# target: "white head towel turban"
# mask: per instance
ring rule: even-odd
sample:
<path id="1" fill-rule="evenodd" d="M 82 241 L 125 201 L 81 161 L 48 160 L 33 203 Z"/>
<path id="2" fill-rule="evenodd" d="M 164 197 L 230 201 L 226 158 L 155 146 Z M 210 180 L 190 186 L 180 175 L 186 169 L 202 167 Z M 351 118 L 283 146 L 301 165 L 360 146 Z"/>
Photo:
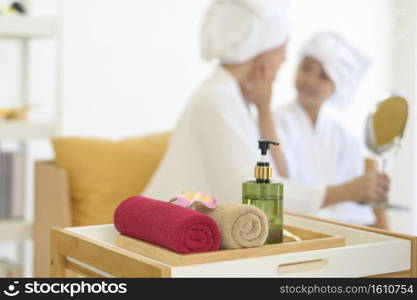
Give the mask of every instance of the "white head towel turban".
<path id="1" fill-rule="evenodd" d="M 332 32 L 323 32 L 318 34 L 305 45 L 302 51 L 303 57 L 309 56 L 319 61 L 322 65 L 326 73 L 334 83 L 335 87 L 335 91 L 329 100 L 329 102 L 340 108 L 346 107 L 350 102 L 363 76 L 370 65 L 370 60 L 352 45 L 339 35 Z"/>
<path id="2" fill-rule="evenodd" d="M 201 37 L 201 53 L 203 58 L 208 61 L 218 58 L 221 63 L 237 64 L 246 62 L 260 54 L 278 47 L 284 44 L 288 40 L 290 29 L 290 19 L 288 15 L 288 6 L 279 0 L 214 0 L 206 15 L 202 28 Z"/>

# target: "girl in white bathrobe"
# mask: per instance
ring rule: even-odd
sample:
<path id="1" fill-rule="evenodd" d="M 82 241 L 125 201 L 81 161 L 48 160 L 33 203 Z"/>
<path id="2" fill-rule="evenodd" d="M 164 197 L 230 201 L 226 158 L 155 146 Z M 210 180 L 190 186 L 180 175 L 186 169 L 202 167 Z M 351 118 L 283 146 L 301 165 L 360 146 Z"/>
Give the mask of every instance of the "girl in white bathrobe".
<path id="1" fill-rule="evenodd" d="M 289 21 L 286 7 L 277 0 L 215 0 L 208 11 L 203 24 L 201 38 L 202 57 L 207 60 L 217 60 L 218 64 L 213 73 L 195 92 L 183 112 L 173 132 L 167 152 L 144 192 L 146 196 L 167 201 L 184 191 L 195 192 L 199 191 L 212 195 L 222 202 L 242 202 L 242 182 L 254 179 L 253 169 L 260 156 L 257 139 L 278 140 L 271 103 L 272 86 L 277 72 L 285 57 L 286 42 L 289 36 Z M 306 185 L 284 180 L 287 175 L 286 161 L 280 147 L 273 147 L 270 152 L 270 161 L 275 164 L 273 179 L 283 181 L 285 186 L 284 210 L 314 215 L 324 206 L 339 201 L 340 188 L 328 189 L 324 184 Z M 249 105 L 255 107 L 258 116 L 252 115 Z"/>
<path id="2" fill-rule="evenodd" d="M 354 224 L 371 225 L 375 223 L 375 216 L 370 206 L 361 204 L 363 202 L 382 201 L 386 200 L 389 185 L 389 181 L 386 175 L 373 172 L 364 173 L 364 159 L 359 141 L 351 134 L 343 120 L 341 113 L 336 108 L 346 107 L 369 64 L 366 58 L 362 55 L 349 43 L 339 35 L 331 32 L 324 32 L 317 35 L 306 44 L 303 51 L 295 82 L 297 93 L 296 101 L 276 110 L 276 121 L 286 159 L 287 174 L 290 181 L 313 186 L 328 185 L 328 192 L 332 193 L 335 187 L 340 201 L 333 204 L 330 200 L 327 206 L 317 211 L 316 216 Z"/>

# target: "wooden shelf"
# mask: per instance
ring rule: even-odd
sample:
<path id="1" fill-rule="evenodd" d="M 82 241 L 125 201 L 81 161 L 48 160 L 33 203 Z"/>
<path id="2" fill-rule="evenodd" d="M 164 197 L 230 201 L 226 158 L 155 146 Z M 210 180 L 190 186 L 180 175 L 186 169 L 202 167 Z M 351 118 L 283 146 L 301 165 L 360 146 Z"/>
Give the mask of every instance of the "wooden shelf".
<path id="1" fill-rule="evenodd" d="M 50 18 L 33 17 L 25 16 L 4 16 L 0 18 L 0 38 L 36 38 L 52 36 L 55 32 L 56 27 L 56 23 L 54 19 Z"/>
<path id="2" fill-rule="evenodd" d="M 0 121 L 0 140 L 22 140 L 39 139 L 48 138 L 55 135 L 57 131 L 57 123 L 53 122 L 26 121 Z"/>
<path id="3" fill-rule="evenodd" d="M 22 220 L 4 220 L 0 222 L 0 242 L 17 241 L 23 241 L 32 237 L 32 224 L 26 221 Z"/>

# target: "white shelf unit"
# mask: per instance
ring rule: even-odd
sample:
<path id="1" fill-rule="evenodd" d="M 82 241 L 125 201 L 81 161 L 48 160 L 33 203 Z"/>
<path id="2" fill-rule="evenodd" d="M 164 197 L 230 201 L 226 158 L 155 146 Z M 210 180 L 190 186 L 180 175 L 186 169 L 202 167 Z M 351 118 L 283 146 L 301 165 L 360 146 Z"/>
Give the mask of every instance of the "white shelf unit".
<path id="1" fill-rule="evenodd" d="M 0 140 L 20 140 L 39 139 L 48 138 L 52 136 L 56 135 L 58 126 L 57 122 L 26 121 L 0 121 Z"/>
<path id="2" fill-rule="evenodd" d="M 47 37 L 51 36 L 55 34 L 56 26 L 56 20 L 49 18 L 45 18 L 25 16 L 0 16 L 0 38 L 38 38 Z"/>
<path id="3" fill-rule="evenodd" d="M 55 116 L 53 121 L 45 121 L 23 120 L 10 121 L 0 120 L 0 143 L 4 141 L 13 141 L 18 143 L 20 153 L 24 154 L 25 163 L 21 171 L 24 176 L 21 184 L 23 189 L 24 201 L 26 207 L 29 203 L 29 199 L 28 195 L 33 195 L 34 189 L 33 184 L 28 184 L 29 177 L 28 172 L 31 169 L 29 164 L 28 145 L 32 140 L 46 139 L 55 136 L 58 130 L 60 115 L 60 76 L 61 72 L 60 67 L 60 51 L 59 28 L 57 19 L 46 17 L 38 17 L 30 15 L 30 0 L 22 0 L 27 9 L 27 14 L 20 16 L 0 16 L 0 41 L 13 39 L 21 46 L 20 59 L 20 105 L 29 105 L 29 84 L 31 79 L 29 75 L 30 55 L 30 41 L 34 39 L 45 38 L 54 38 L 56 41 L 56 90 L 55 109 Z M 25 209 L 26 213 L 23 219 L 12 219 L 0 220 L 0 243 L 5 242 L 11 242 L 16 244 L 17 257 L 18 262 L 22 264 L 23 270 L 25 276 L 31 275 L 30 264 L 26 262 L 33 257 L 28 250 L 26 242 L 31 239 L 33 230 L 31 216 L 27 216 L 27 209 Z M 59 4 L 57 14 L 60 15 Z"/>
<path id="4" fill-rule="evenodd" d="M 28 239 L 32 237 L 32 225 L 30 222 L 23 220 L 15 220 L 11 219 L 13 220 L 0 221 L 0 242 L 9 241 L 14 241 L 23 242 Z"/>

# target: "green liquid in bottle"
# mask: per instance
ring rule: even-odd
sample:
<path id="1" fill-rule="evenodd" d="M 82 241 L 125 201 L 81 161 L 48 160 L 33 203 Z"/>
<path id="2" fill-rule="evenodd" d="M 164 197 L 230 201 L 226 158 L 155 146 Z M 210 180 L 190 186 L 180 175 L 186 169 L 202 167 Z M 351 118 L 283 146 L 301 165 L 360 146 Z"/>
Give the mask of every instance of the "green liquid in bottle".
<path id="1" fill-rule="evenodd" d="M 257 183 L 253 181 L 243 183 L 243 197 L 242 202 L 245 204 L 253 205 L 264 211 L 268 219 L 269 230 L 266 244 L 282 243 L 283 237 L 283 184 L 279 183 Z"/>

